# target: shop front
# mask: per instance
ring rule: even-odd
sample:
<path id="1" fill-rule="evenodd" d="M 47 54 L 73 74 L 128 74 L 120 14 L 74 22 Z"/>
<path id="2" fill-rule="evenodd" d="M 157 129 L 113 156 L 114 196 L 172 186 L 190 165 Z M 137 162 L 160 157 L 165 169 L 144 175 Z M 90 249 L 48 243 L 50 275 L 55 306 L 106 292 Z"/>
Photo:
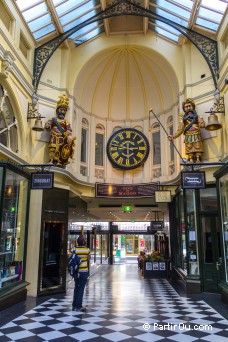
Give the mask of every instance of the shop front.
<path id="1" fill-rule="evenodd" d="M 66 291 L 66 280 L 67 258 L 67 241 L 68 219 L 68 211 L 69 191 L 64 189 L 56 188 L 50 190 L 43 190 L 41 226 L 40 245 L 38 276 L 38 284 L 37 295 L 39 296 L 51 293 L 60 293 Z"/>
<path id="2" fill-rule="evenodd" d="M 26 287 L 29 283 L 25 281 L 26 254 L 27 238 L 28 211 L 29 195 L 29 174 L 23 172 L 20 168 L 8 163 L 0 163 L 0 193 L 1 197 L 0 220 L 0 310 L 25 299 L 27 295 L 27 291 Z"/>
<path id="3" fill-rule="evenodd" d="M 183 281 L 187 293 L 212 292 L 217 293 L 221 292 L 221 285 L 225 276 L 224 271 L 224 261 L 223 252 L 224 241 L 220 223 L 218 198 L 215 184 L 202 189 L 184 189 L 179 192 L 171 205 L 171 249 L 173 272 L 174 277 L 178 277 Z"/>
<path id="4" fill-rule="evenodd" d="M 228 165 L 224 166 L 213 175 L 216 177 L 217 183 L 217 187 L 219 199 L 221 210 L 221 215 L 220 234 L 222 250 L 221 251 L 221 255 L 217 262 L 216 267 L 222 275 L 220 282 L 221 291 L 222 295 L 222 300 L 228 304 Z"/>

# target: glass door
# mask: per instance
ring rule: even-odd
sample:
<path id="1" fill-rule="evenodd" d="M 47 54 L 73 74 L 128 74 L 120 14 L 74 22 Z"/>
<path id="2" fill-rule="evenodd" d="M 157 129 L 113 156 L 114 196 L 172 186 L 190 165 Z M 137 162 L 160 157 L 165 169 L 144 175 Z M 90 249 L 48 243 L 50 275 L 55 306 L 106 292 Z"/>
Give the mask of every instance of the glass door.
<path id="1" fill-rule="evenodd" d="M 220 242 L 220 232 L 219 228 L 218 217 L 214 216 L 208 216 L 210 215 L 201 217 L 202 235 L 202 253 L 203 265 L 202 269 L 203 291 L 210 292 L 218 292 L 219 288 L 219 283 L 221 282 L 222 274 L 222 262 L 223 262 L 222 258 Z"/>

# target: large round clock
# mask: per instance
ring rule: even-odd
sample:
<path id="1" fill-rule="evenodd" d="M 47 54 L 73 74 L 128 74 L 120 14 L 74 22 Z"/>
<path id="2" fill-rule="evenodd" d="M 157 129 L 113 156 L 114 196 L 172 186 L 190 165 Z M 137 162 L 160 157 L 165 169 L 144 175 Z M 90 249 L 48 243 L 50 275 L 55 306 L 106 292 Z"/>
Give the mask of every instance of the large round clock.
<path id="1" fill-rule="evenodd" d="M 113 167 L 127 170 L 134 169 L 144 164 L 148 156 L 149 152 L 149 144 L 148 140 L 144 134 L 136 129 L 125 128 L 119 130 L 112 134 L 108 141 L 107 146 L 107 154 L 109 159 L 113 166 Z"/>

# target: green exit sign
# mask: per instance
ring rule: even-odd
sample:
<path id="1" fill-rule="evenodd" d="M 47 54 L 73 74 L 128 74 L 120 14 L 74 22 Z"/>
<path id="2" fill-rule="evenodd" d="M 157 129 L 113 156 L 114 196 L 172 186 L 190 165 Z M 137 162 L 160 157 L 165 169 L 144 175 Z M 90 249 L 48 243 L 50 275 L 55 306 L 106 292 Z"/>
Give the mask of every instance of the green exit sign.
<path id="1" fill-rule="evenodd" d="M 124 212 L 131 212 L 132 210 L 132 206 L 124 206 L 123 208 Z"/>

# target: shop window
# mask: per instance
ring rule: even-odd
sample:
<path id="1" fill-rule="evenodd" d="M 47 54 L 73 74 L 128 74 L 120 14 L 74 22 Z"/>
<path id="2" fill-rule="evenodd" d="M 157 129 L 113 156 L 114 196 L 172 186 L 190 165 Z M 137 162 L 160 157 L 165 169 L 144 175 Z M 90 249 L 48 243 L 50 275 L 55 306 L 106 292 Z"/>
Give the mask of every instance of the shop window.
<path id="1" fill-rule="evenodd" d="M 218 211 L 218 201 L 217 196 L 216 189 L 215 187 L 213 188 L 200 189 L 200 208 L 202 212 L 213 212 Z"/>
<path id="2" fill-rule="evenodd" d="M 173 252 L 174 260 L 175 267 L 180 268 L 186 272 L 187 270 L 187 260 L 186 255 L 187 257 L 186 244 L 186 229 L 184 213 L 184 211 L 183 192 L 180 192 L 178 196 L 176 197 L 175 202 L 175 217 L 176 229 L 174 233 L 173 231 L 173 241 L 175 241 L 174 250 Z"/>
<path id="3" fill-rule="evenodd" d="M 24 276 L 24 260 L 25 238 L 26 206 L 27 208 L 28 179 L 10 170 L 6 169 L 5 178 L 5 183 L 1 190 L 1 194 L 3 201 L 1 206 L 2 212 L 2 224 L 0 232 L 0 287 L 4 288 L 16 282 L 17 283 L 23 280 Z M 4 172 L 2 167 L 0 173 L 1 183 L 4 178 Z"/>
<path id="4" fill-rule="evenodd" d="M 16 125 L 14 113 L 7 93 L 5 89 L 0 85 L 0 101 L 1 105 L 0 118 L 0 143 L 10 149 L 14 152 L 18 152 L 18 142 L 17 127 Z"/>
<path id="5" fill-rule="evenodd" d="M 160 128 L 158 124 L 156 124 L 152 126 L 152 154 L 153 162 L 152 160 L 153 165 L 160 165 L 161 163 L 161 151 L 160 134 Z"/>
<path id="6" fill-rule="evenodd" d="M 194 275 L 200 274 L 199 273 L 199 267 L 198 246 L 197 231 L 196 210 L 196 205 L 195 194 L 194 190 L 186 190 L 186 206 L 187 224 L 188 250 L 189 270 L 189 274 Z"/>
<path id="7" fill-rule="evenodd" d="M 220 196 L 222 221 L 222 236 L 224 243 L 224 255 L 225 273 L 225 278 L 227 283 L 228 281 L 228 174 L 224 174 L 219 180 Z"/>

